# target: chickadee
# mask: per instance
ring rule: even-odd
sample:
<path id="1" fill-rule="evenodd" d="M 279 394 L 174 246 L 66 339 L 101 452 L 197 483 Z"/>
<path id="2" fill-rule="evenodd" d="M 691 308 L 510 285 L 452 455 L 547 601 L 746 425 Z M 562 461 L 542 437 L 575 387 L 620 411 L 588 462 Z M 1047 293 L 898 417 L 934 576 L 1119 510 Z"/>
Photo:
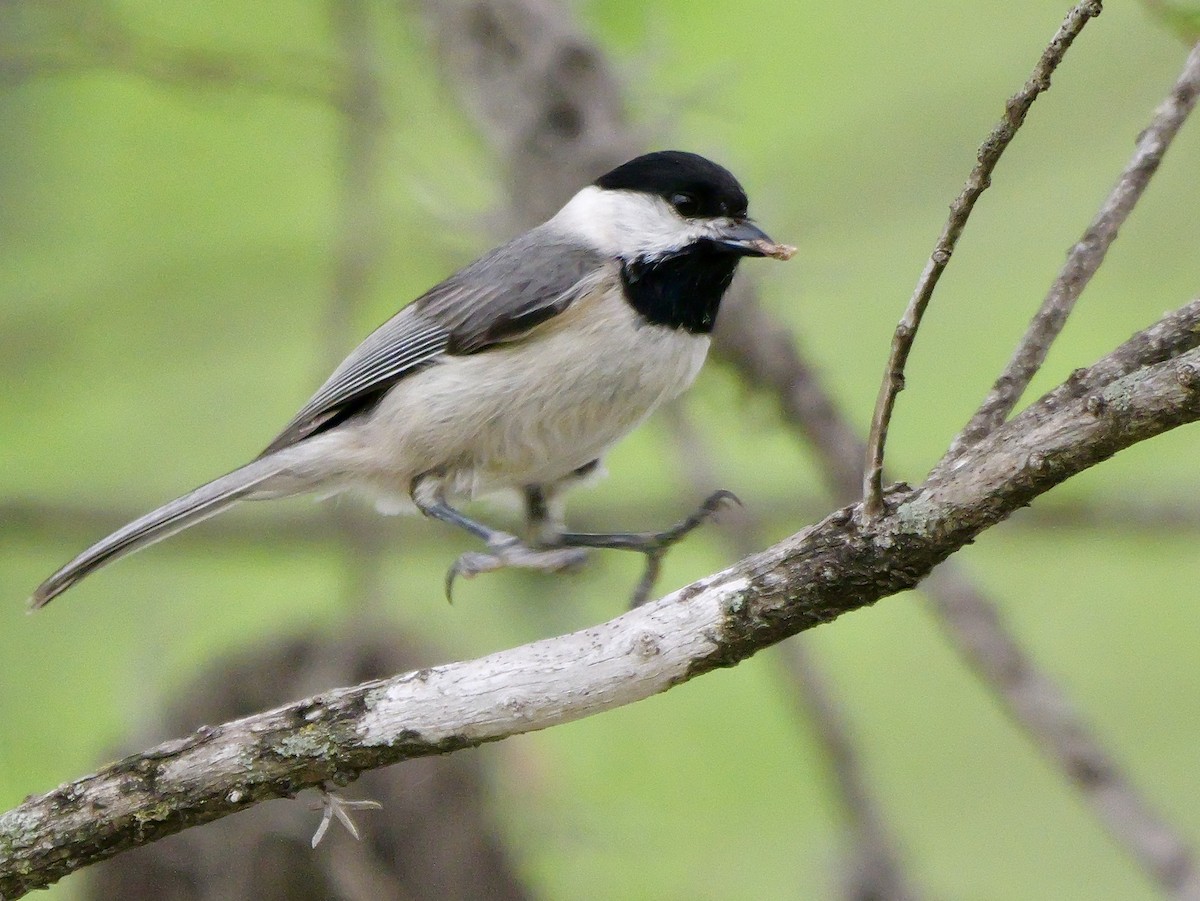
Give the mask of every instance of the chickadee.
<path id="1" fill-rule="evenodd" d="M 691 384 L 705 359 L 719 306 L 742 256 L 789 259 L 795 248 L 776 244 L 747 217 L 747 196 L 731 172 L 699 155 L 667 150 L 637 157 L 602 176 L 576 194 L 553 218 L 493 250 L 416 299 L 367 337 L 255 460 L 137 519 L 81 553 L 38 587 L 30 604 L 40 608 L 93 570 L 222 511 L 238 501 L 360 489 L 383 503 L 410 502 L 425 515 L 459 527 L 487 543 L 487 551 L 462 554 L 446 579 L 514 566 L 554 571 L 578 565 L 589 546 L 642 551 L 651 563 L 639 593 L 647 592 L 662 551 L 709 515 L 727 493 L 718 492 L 690 519 L 663 533 L 568 533 L 563 526 L 562 490 L 594 471 L 614 443 Z M 512 488 L 524 494 L 531 535 L 526 542 L 462 514 L 451 502 Z"/>

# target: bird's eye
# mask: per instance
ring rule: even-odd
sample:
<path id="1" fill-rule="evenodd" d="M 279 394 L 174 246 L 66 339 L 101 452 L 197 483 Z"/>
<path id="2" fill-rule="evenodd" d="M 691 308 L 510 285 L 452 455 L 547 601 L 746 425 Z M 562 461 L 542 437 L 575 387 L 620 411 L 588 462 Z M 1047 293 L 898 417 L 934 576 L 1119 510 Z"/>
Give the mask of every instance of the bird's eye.
<path id="1" fill-rule="evenodd" d="M 699 212 L 699 201 L 694 195 L 687 193 L 676 193 L 671 196 L 670 201 L 671 204 L 681 216 L 688 218 L 696 216 Z"/>

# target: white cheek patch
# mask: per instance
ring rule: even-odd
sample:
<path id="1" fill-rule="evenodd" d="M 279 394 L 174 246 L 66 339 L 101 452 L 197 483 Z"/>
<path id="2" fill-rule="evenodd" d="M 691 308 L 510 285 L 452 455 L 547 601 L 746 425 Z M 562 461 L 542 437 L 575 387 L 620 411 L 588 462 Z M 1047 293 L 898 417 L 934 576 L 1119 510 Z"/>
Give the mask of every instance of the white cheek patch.
<path id="1" fill-rule="evenodd" d="M 661 256 L 678 250 L 709 234 L 710 228 L 706 223 L 686 221 L 662 198 L 638 192 L 621 190 L 605 190 L 590 185 L 576 194 L 550 222 L 558 228 L 581 238 L 607 255 L 627 259 Z"/>

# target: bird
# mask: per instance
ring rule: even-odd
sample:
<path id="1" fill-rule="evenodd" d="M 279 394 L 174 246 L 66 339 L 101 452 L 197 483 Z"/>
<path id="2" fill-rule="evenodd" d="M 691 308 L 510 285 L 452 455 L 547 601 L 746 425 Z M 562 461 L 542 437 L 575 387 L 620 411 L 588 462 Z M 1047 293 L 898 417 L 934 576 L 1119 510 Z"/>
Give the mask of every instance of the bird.
<path id="1" fill-rule="evenodd" d="M 796 248 L 776 243 L 749 217 L 747 193 L 727 169 L 696 153 L 665 149 L 632 158 L 581 189 L 550 219 L 493 249 L 412 301 L 365 338 L 256 458 L 133 521 L 84 550 L 35 589 L 29 606 L 39 609 L 94 570 L 221 512 L 239 501 L 352 492 L 368 495 L 385 513 L 409 509 L 468 532 L 487 548 L 460 554 L 446 574 L 447 596 L 454 580 L 512 566 L 553 572 L 579 567 L 591 547 L 641 551 L 648 563 L 634 599 L 645 599 L 664 552 L 734 496 L 716 491 L 691 517 L 663 532 L 576 533 L 566 529 L 564 493 L 600 471 L 605 452 L 662 405 L 690 386 L 704 363 L 720 305 L 743 257 L 791 258 Z M 526 520 L 524 537 L 495 529 L 461 511 L 462 501 L 513 490 L 522 498 Z"/>

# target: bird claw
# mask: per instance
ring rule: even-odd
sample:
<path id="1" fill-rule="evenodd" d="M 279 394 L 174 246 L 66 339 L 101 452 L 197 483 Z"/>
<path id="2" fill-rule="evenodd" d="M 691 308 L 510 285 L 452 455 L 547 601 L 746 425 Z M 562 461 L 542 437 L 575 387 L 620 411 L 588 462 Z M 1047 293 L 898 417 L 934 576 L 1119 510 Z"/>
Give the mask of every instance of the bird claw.
<path id="1" fill-rule="evenodd" d="M 578 569 L 587 561 L 587 550 L 580 548 L 531 548 L 515 538 L 494 546 L 489 552 L 467 552 L 460 555 L 448 570 L 445 582 L 445 592 L 448 601 L 452 601 L 452 590 L 455 579 L 460 576 L 468 579 L 478 575 L 506 568 L 522 568 L 554 573 Z"/>
<path id="2" fill-rule="evenodd" d="M 359 840 L 360 836 L 357 828 L 349 814 L 350 810 L 381 810 L 383 805 L 373 800 L 350 800 L 326 789 L 321 789 L 321 805 L 312 809 L 320 809 L 323 815 L 311 841 L 311 846 L 315 849 L 322 840 L 335 817 L 342 824 L 355 840 Z"/>
<path id="3" fill-rule="evenodd" d="M 655 551 L 646 552 L 646 564 L 641 577 L 631 596 L 629 606 L 631 610 L 645 604 L 660 574 L 662 560 L 665 555 L 666 547 Z"/>
<path id="4" fill-rule="evenodd" d="M 646 558 L 646 567 L 631 597 L 630 608 L 636 608 L 646 602 L 659 576 L 663 559 L 667 551 L 691 532 L 711 519 L 723 509 L 729 506 L 744 506 L 741 500 L 731 491 L 721 489 L 710 494 L 696 511 L 679 523 L 665 530 L 647 535 L 646 545 L 642 552 Z"/>
<path id="5" fill-rule="evenodd" d="M 742 501 L 731 491 L 721 489 L 710 494 L 697 510 L 680 523 L 656 535 L 666 548 L 676 543 L 696 528 L 710 520 L 723 509 L 733 506 L 744 507 Z"/>
<path id="6" fill-rule="evenodd" d="M 518 539 L 500 532 L 487 552 L 473 551 L 461 554 L 447 572 L 444 585 L 447 600 L 452 602 L 452 588 L 457 577 L 468 578 L 506 568 L 523 568 L 553 573 L 577 569 L 587 560 L 587 547 L 632 550 L 641 553 L 646 557 L 646 567 L 631 599 L 631 607 L 639 606 L 647 600 L 660 573 L 662 560 L 668 550 L 727 506 L 743 504 L 734 493 L 727 490 L 718 490 L 709 495 L 696 511 L 677 524 L 660 532 L 596 534 L 565 533 L 557 546 L 531 547 Z"/>

